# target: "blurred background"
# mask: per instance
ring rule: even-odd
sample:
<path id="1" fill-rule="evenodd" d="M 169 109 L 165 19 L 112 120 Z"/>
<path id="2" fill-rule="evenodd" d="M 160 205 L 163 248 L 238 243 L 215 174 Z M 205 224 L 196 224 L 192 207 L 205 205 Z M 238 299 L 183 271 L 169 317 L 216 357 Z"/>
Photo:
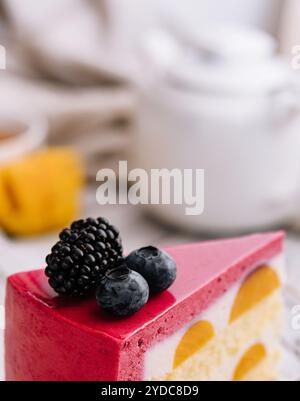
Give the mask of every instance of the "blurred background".
<path id="1" fill-rule="evenodd" d="M 6 49 L 6 70 L 0 70 L 0 294 L 3 300 L 5 276 L 17 271 L 44 267 L 44 258 L 60 230 L 78 217 L 103 215 L 119 227 L 128 251 L 146 243 L 164 245 L 278 228 L 287 228 L 288 281 L 286 296 L 288 308 L 300 301 L 300 74 L 297 67 L 297 48 L 300 44 L 300 3 L 296 0 L 154 0 L 45 0 L 41 2 L 30 0 L 0 0 L 0 45 Z M 96 173 L 101 168 L 118 169 L 118 160 L 128 160 L 130 166 L 142 168 L 180 168 L 205 169 L 205 212 L 200 216 L 185 216 L 184 205 L 150 205 L 146 206 L 116 205 L 99 206 L 96 201 Z M 300 334 L 289 333 L 285 342 L 289 355 L 285 378 L 300 379 Z"/>

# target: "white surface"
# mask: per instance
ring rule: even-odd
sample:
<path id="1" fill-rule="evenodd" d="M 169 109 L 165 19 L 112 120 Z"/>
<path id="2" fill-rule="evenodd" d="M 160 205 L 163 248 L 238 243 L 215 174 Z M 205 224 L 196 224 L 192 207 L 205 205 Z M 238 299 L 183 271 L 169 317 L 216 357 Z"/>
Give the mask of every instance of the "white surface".
<path id="1" fill-rule="evenodd" d="M 160 245 L 158 246 L 174 245 L 185 242 L 188 242 L 205 239 L 202 237 L 198 237 L 185 235 L 175 230 L 171 230 L 165 229 L 153 223 L 142 216 L 138 207 L 132 206 L 115 206 L 103 207 L 95 206 L 94 196 L 87 197 L 87 215 L 95 216 L 100 215 L 106 216 L 112 223 L 119 227 L 124 240 L 125 249 L 128 251 L 147 244 Z M 293 330 L 291 326 L 291 310 L 293 306 L 300 303 L 300 235 L 294 234 L 289 234 L 287 241 L 287 284 L 284 292 L 286 303 L 287 327 L 285 333 L 284 340 L 285 358 L 282 375 L 282 379 L 287 380 L 300 380 L 300 331 Z M 39 239 L 21 240 L 16 241 L 8 240 L 0 242 L 0 299 L 3 306 L 4 301 L 4 295 L 5 277 L 12 272 L 42 267 L 44 258 L 52 244 L 56 241 L 56 234 Z M 0 355 L 1 361 L 3 356 L 3 331 L 0 330 Z M 3 377 L 3 364 L 0 364 L 0 377 Z"/>

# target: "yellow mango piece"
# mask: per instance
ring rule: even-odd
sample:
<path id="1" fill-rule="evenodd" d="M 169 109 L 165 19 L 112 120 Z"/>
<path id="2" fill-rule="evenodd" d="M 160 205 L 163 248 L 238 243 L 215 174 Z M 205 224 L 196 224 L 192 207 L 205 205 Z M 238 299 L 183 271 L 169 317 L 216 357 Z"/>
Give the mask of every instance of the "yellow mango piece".
<path id="1" fill-rule="evenodd" d="M 182 338 L 176 349 L 173 365 L 173 369 L 177 367 L 196 352 L 208 342 L 214 335 L 214 329 L 212 325 L 209 321 L 203 320 L 192 325 L 187 331 Z"/>
<path id="2" fill-rule="evenodd" d="M 230 319 L 230 323 L 234 321 L 250 309 L 255 305 L 261 301 L 275 290 L 280 287 L 280 281 L 278 276 L 274 270 L 267 266 L 261 266 L 247 277 L 242 284 L 235 299 L 231 312 Z"/>
<path id="3" fill-rule="evenodd" d="M 248 373 L 253 369 L 266 357 L 267 353 L 265 348 L 262 344 L 258 343 L 251 347 L 245 352 L 237 366 L 234 373 L 233 378 L 234 381 L 239 381 L 243 379 L 246 375 Z"/>
<path id="4" fill-rule="evenodd" d="M 83 170 L 78 155 L 73 151 L 67 148 L 50 148 L 29 155 L 0 169 L 0 227 L 10 234 L 17 235 L 26 235 L 37 234 L 68 225 L 75 217 L 79 208 L 79 194 L 83 184 Z"/>

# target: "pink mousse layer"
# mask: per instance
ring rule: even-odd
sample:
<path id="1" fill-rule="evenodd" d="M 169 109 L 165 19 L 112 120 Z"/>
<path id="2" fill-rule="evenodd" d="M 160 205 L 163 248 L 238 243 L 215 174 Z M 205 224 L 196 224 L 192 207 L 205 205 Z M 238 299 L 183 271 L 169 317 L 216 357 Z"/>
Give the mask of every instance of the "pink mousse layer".
<path id="1" fill-rule="evenodd" d="M 6 302 L 6 379 L 11 380 L 138 380 L 143 379 L 144 352 L 155 343 L 163 339 L 181 327 L 215 301 L 245 274 L 274 256 L 282 250 L 284 233 L 280 232 L 247 236 L 239 238 L 197 243 L 166 248 L 176 261 L 178 270 L 177 278 L 168 291 L 150 298 L 149 302 L 137 313 L 129 318 L 119 319 L 109 316 L 97 307 L 94 299 L 82 300 L 70 300 L 57 297 L 49 286 L 42 270 L 33 271 L 14 275 L 8 279 Z"/>

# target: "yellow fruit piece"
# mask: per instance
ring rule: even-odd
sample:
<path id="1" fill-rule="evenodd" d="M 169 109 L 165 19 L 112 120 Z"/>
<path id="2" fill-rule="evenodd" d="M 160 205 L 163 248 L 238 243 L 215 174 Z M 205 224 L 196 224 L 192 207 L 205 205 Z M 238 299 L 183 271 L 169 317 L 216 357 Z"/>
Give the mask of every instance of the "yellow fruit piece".
<path id="1" fill-rule="evenodd" d="M 273 292 L 275 290 L 280 287 L 280 281 L 276 272 L 267 266 L 262 266 L 249 275 L 244 281 L 239 290 L 234 302 L 231 312 L 230 318 L 230 322 L 234 321 L 251 308 Z"/>
<path id="2" fill-rule="evenodd" d="M 79 192 L 83 185 L 83 172 L 78 155 L 69 148 L 50 148 L 29 155 L 0 169 L 0 227 L 10 234 L 15 235 L 29 235 L 42 233 L 53 229 L 57 229 L 69 224 L 77 214 L 79 207 Z"/>
<path id="3" fill-rule="evenodd" d="M 234 381 L 239 381 L 243 379 L 246 375 L 248 373 L 253 369 L 266 357 L 267 353 L 265 348 L 262 344 L 258 343 L 251 347 L 245 352 L 237 366 L 234 373 L 233 378 Z"/>
<path id="4" fill-rule="evenodd" d="M 187 359 L 195 353 L 209 341 L 214 335 L 214 329 L 212 325 L 209 321 L 203 320 L 196 323 L 189 328 L 182 338 L 176 350 L 173 364 L 173 368 L 177 367 Z"/>

